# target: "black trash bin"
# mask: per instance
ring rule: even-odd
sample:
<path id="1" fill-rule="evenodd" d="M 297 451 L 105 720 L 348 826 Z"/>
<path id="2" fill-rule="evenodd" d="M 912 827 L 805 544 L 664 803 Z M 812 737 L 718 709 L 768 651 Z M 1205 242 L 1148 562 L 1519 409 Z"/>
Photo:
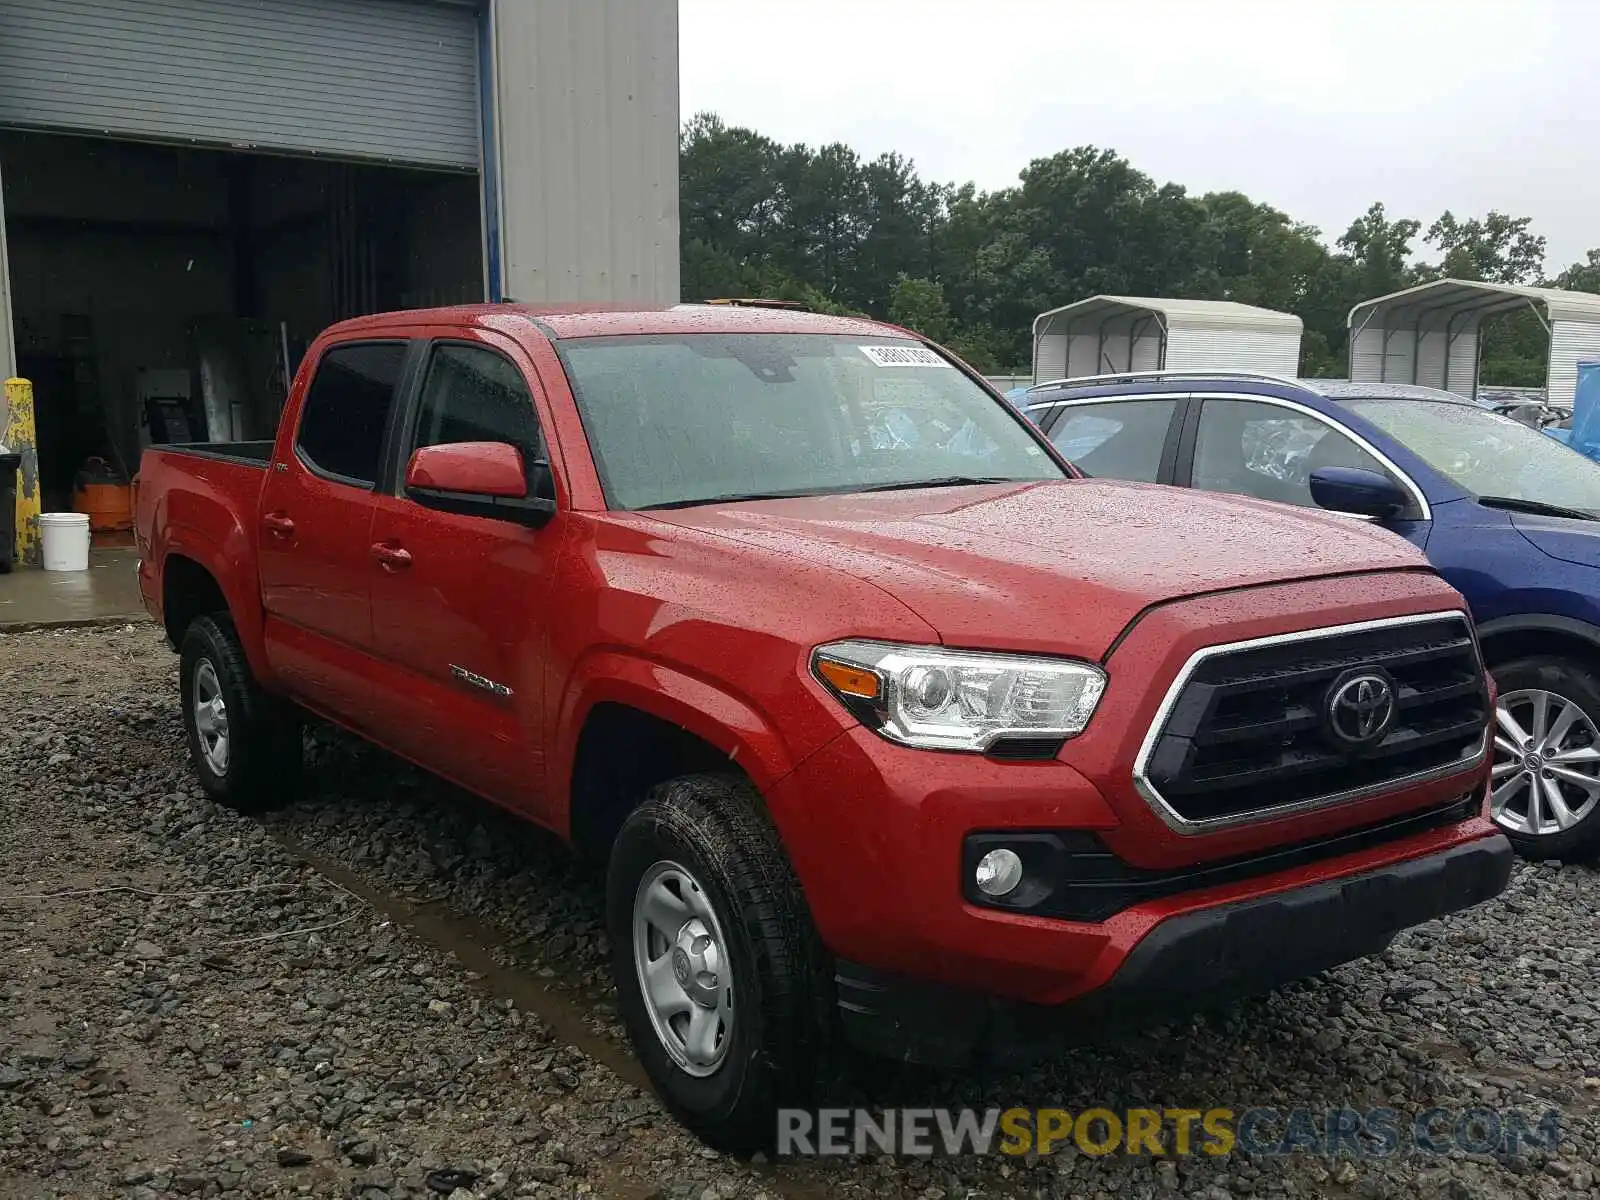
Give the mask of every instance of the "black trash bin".
<path id="1" fill-rule="evenodd" d="M 0 575 L 11 571 L 14 562 L 16 542 L 16 494 L 19 484 L 20 454 L 0 454 Z"/>

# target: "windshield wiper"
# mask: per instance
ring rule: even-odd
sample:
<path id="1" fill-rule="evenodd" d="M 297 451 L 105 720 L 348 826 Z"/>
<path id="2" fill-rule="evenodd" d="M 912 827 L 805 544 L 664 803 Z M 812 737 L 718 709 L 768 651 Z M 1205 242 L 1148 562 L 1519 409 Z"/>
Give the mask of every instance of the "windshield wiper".
<path id="1" fill-rule="evenodd" d="M 769 492 L 730 493 L 662 502 L 641 506 L 634 511 L 651 511 L 677 509 L 707 505 L 774 499 L 798 498 L 826 494 L 832 490 L 810 489 Z"/>
<path id="2" fill-rule="evenodd" d="M 1010 483 L 1027 483 L 1044 481 L 1001 477 L 952 475 L 922 480 L 887 483 L 860 487 L 850 490 L 860 492 L 880 492 L 896 490 L 911 490 L 923 488 Z"/>
<path id="3" fill-rule="evenodd" d="M 933 479 L 862 486 L 848 485 L 833 487 L 770 492 L 728 493 L 696 498 L 668 501 L 642 506 L 634 511 L 651 511 L 677 509 L 706 505 L 776 499 L 802 498 L 829 495 L 848 495 L 861 493 L 968 485 L 1045 482 L 1041 480 L 1017 479 L 1005 477 L 947 476 Z"/>
<path id="4" fill-rule="evenodd" d="M 1489 496 L 1480 496 L 1476 499 L 1481 506 L 1537 515 L 1544 515 L 1590 521 L 1597 520 L 1597 513 L 1515 497 Z"/>

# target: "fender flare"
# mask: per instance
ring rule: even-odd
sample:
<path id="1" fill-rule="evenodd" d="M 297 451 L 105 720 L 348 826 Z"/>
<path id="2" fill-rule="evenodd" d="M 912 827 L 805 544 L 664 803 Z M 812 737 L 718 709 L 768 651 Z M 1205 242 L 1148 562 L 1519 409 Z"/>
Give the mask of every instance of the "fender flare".
<path id="1" fill-rule="evenodd" d="M 1512 614 L 1477 624 L 1477 631 L 1480 645 L 1500 634 L 1538 632 L 1563 634 L 1583 641 L 1600 654 L 1600 627 L 1582 620 L 1553 614 Z"/>
<path id="2" fill-rule="evenodd" d="M 259 681 L 268 681 L 274 677 L 266 658 L 259 602 L 255 596 L 241 596 L 238 564 L 232 560 L 227 550 L 199 530 L 185 525 L 173 525 L 168 528 L 162 549 L 156 581 L 164 624 L 166 617 L 167 564 L 175 556 L 194 562 L 208 573 L 221 591 L 251 670 Z"/>
<path id="3" fill-rule="evenodd" d="M 777 729 L 756 707 L 718 684 L 671 665 L 614 650 L 604 650 L 585 657 L 574 670 L 557 711 L 555 755 L 549 767 L 562 825 L 566 825 L 579 739 L 593 709 L 604 703 L 622 704 L 681 727 L 721 751 L 748 776 L 763 796 L 795 766 L 790 750 Z"/>

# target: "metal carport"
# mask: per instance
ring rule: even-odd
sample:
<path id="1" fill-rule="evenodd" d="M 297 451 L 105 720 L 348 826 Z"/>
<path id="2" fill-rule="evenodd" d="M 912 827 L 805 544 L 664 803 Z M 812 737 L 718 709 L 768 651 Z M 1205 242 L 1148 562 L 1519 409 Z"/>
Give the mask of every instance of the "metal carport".
<path id="1" fill-rule="evenodd" d="M 1600 295 L 1549 288 L 1449 279 L 1443 279 L 1368 300 L 1354 307 L 1349 314 L 1349 371 L 1351 380 L 1401 382 L 1432 386 L 1474 399 L 1477 393 L 1481 324 L 1486 317 L 1527 308 L 1536 314 L 1550 336 L 1545 397 L 1550 404 L 1571 404 L 1580 360 L 1600 357 Z"/>
<path id="2" fill-rule="evenodd" d="M 1198 300 L 1099 295 L 1039 314 L 1033 325 L 1033 378 L 1035 383 L 1122 371 L 1233 369 L 1297 376 L 1303 324 L 1298 316 L 1230 301 Z"/>

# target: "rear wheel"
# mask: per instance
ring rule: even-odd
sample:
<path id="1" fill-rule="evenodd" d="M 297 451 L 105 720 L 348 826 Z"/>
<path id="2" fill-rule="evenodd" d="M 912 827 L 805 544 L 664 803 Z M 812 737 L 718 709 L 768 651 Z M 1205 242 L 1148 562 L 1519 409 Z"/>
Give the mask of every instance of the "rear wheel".
<path id="1" fill-rule="evenodd" d="M 225 615 L 197 617 L 184 632 L 180 647 L 180 696 L 192 763 L 202 787 L 215 801 L 243 811 L 260 811 L 291 798 L 302 766 L 301 724 L 292 708 L 263 691 L 252 674 L 232 623 Z"/>
<path id="2" fill-rule="evenodd" d="M 818 1068 L 818 1004 L 824 1001 L 816 967 L 819 957 L 807 909 L 774 831 L 759 813 L 760 798 L 745 780 L 698 774 L 663 783 L 626 820 L 611 851 L 607 884 L 608 929 L 621 1011 L 636 1052 L 664 1103 L 682 1123 L 712 1146 L 740 1154 L 772 1145 L 779 1106 L 806 1103 Z"/>
<path id="3" fill-rule="evenodd" d="M 1491 789 L 1491 815 L 1522 856 L 1537 859 L 1587 856 L 1600 848 L 1600 679 L 1573 661 L 1548 657 L 1530 657 L 1507 662 L 1492 668 L 1498 693 Z"/>

